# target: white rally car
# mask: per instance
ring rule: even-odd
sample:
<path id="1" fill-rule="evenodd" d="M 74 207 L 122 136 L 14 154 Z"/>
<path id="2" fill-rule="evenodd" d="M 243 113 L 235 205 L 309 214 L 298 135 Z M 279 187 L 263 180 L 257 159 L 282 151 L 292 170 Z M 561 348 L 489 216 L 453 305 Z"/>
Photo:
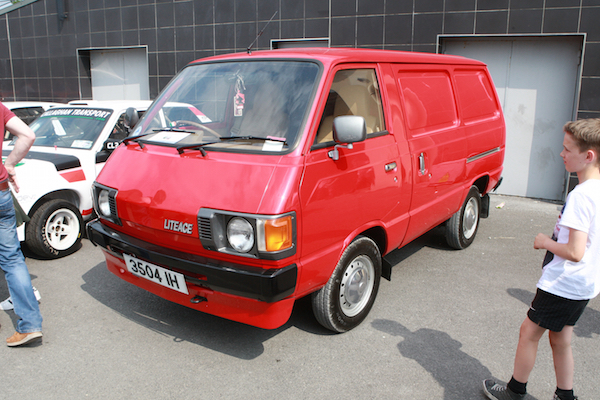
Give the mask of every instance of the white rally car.
<path id="1" fill-rule="evenodd" d="M 30 125 L 37 137 L 28 154 L 16 167 L 20 191 L 14 195 L 31 220 L 18 228 L 19 239 L 25 242 L 30 250 L 42 257 L 57 258 L 70 254 L 79 248 L 83 229 L 83 221 L 90 219 L 93 213 L 91 186 L 113 149 L 130 133 L 130 129 L 137 121 L 136 117 L 149 107 L 152 101 L 74 101 L 66 105 L 49 109 Z M 3 159 L 9 154 L 13 146 L 13 142 L 3 146 Z"/>

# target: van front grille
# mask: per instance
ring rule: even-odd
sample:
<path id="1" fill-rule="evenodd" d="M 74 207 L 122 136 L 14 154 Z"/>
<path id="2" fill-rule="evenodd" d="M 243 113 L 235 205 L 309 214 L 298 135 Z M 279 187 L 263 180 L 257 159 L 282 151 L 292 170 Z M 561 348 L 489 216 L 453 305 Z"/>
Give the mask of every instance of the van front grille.
<path id="1" fill-rule="evenodd" d="M 205 240 L 212 240 L 211 222 L 209 218 L 198 217 L 198 227 L 199 235 L 200 239 Z"/>

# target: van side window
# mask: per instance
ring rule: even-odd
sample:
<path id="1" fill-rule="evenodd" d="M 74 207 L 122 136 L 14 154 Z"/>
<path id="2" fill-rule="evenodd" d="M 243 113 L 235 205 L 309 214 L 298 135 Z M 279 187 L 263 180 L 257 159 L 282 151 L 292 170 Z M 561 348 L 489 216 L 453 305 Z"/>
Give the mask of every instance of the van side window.
<path id="1" fill-rule="evenodd" d="M 332 127 L 334 118 L 345 115 L 357 115 L 365 118 L 367 131 L 367 135 L 385 130 L 380 91 L 375 71 L 374 69 L 352 69 L 338 71 L 334 78 L 315 140 L 314 144 L 333 142 L 333 136 Z"/>
<path id="2" fill-rule="evenodd" d="M 493 118 L 499 111 L 492 85 L 487 75 L 482 71 L 457 71 L 455 74 L 456 84 L 456 89 L 462 112 L 462 119 L 467 123 L 488 118 Z"/>
<path id="3" fill-rule="evenodd" d="M 411 130 L 416 130 L 423 129 L 427 131 L 451 126 L 455 124 L 457 120 L 456 106 L 449 76 L 445 72 L 430 71 L 426 72 L 401 72 L 399 81 L 403 96 L 405 105 L 408 125 Z"/>

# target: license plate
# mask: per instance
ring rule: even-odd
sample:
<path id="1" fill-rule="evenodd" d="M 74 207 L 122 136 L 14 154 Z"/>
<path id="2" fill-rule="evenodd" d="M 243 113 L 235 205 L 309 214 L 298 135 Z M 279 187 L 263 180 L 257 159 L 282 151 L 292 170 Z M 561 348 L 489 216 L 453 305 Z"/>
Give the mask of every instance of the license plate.
<path id="1" fill-rule="evenodd" d="M 123 254 L 127 267 L 128 271 L 135 275 L 146 279 L 166 287 L 180 292 L 185 294 L 189 294 L 186 285 L 184 275 L 138 259 L 129 255 Z"/>

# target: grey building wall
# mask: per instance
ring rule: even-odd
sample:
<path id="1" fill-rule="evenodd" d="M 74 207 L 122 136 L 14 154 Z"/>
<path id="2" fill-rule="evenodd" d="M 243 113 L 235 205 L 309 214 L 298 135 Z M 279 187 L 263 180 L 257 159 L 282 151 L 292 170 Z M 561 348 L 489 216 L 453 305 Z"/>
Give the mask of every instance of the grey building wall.
<path id="1" fill-rule="evenodd" d="M 255 45 L 255 49 L 268 49 L 271 39 L 330 37 L 331 46 L 362 47 L 429 52 L 437 52 L 437 38 L 439 34 L 473 35 L 504 35 L 586 33 L 585 54 L 579 108 L 579 117 L 600 117 L 600 1 L 596 0 L 39 0 L 0 16 L 0 97 L 4 100 L 41 100 L 64 101 L 81 98 L 91 98 L 88 50 L 114 47 L 147 46 L 149 55 L 150 95 L 154 98 L 176 72 L 192 60 L 216 54 L 244 51 L 276 11 L 276 16 Z M 67 15 L 59 14 L 63 3 Z"/>

